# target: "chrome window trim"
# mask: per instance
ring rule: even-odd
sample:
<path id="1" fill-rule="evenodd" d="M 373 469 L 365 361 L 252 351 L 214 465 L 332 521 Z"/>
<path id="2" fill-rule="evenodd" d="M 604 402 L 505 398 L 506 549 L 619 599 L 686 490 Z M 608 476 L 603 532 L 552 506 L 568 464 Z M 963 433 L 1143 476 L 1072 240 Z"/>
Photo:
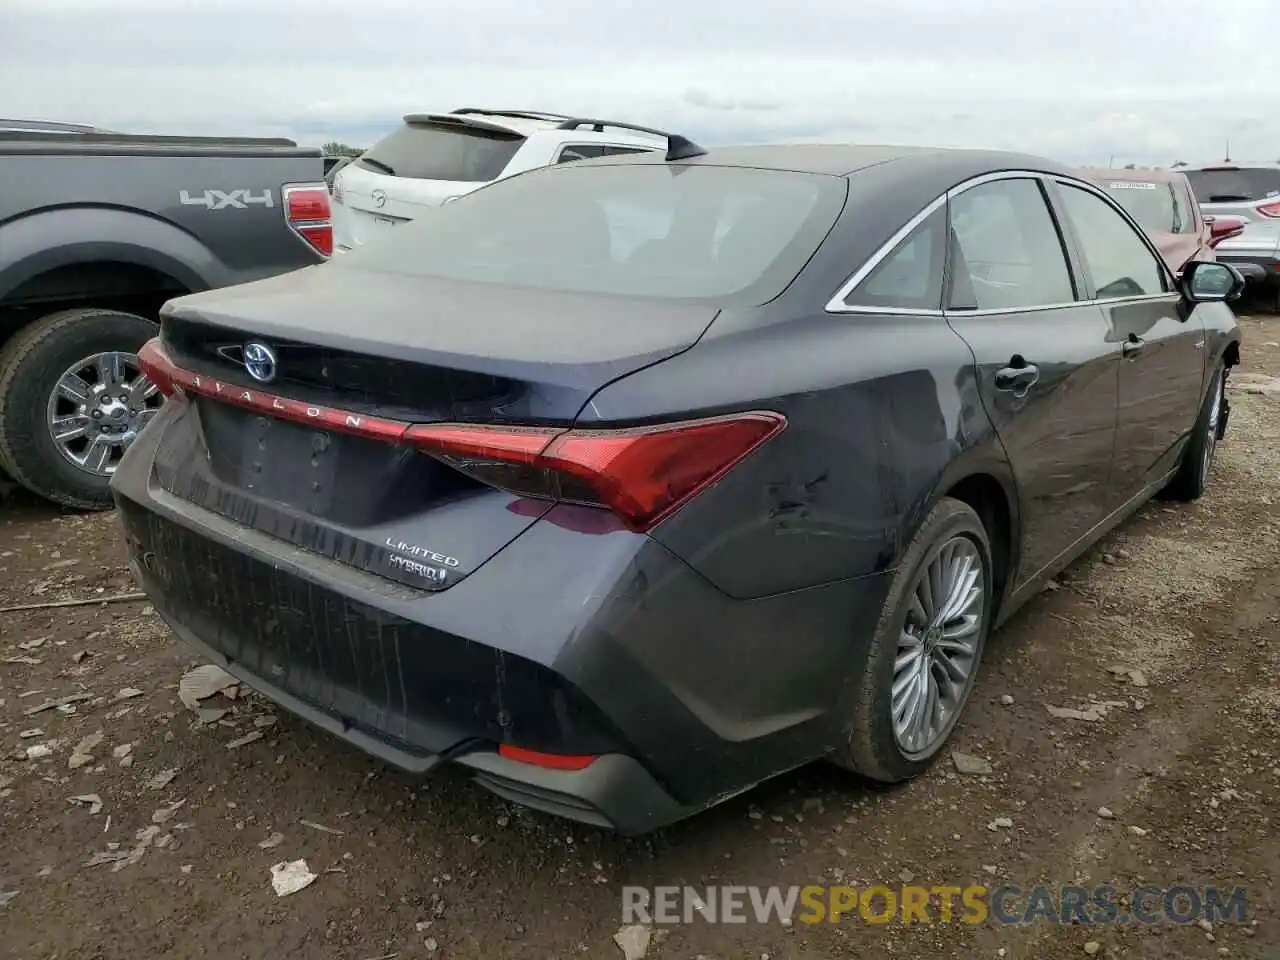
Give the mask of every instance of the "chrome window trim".
<path id="1" fill-rule="evenodd" d="M 900 316 L 935 317 L 942 317 L 946 314 L 940 309 L 931 309 L 896 307 L 882 307 L 871 305 L 844 305 L 838 310 L 832 310 L 828 309 L 827 313 Z"/>
<path id="2" fill-rule="evenodd" d="M 832 314 L 869 312 L 843 302 L 857 287 L 872 272 L 900 246 L 914 230 L 947 202 L 948 195 L 944 193 L 932 201 L 900 228 L 858 268 L 840 287 L 826 304 L 825 311 Z M 872 308 L 873 312 L 901 312 L 909 308 Z M 942 310 L 937 310 L 929 315 L 940 315 Z"/>
<path id="3" fill-rule="evenodd" d="M 1167 301 L 1175 302 L 1181 296 L 1175 292 L 1165 292 L 1157 294 L 1147 294 L 1130 297 L 1118 297 L 1022 307 L 994 308 L 982 310 L 974 310 L 954 309 L 943 311 L 944 316 L 959 318 L 991 316 L 1024 313 L 1043 312 L 1092 306 L 1103 307 L 1144 302 Z"/>
<path id="4" fill-rule="evenodd" d="M 900 228 L 844 281 L 823 309 L 829 314 L 904 316 L 940 316 L 953 315 L 966 317 L 1000 315 L 1024 312 L 1038 312 L 1090 305 L 1105 306 L 1115 304 L 1181 297 L 1176 282 L 1164 260 L 1145 233 L 1120 205 L 1107 196 L 1100 187 L 1069 175 L 1028 170 L 1002 170 L 979 175 L 953 187 L 932 201 Z M 1171 289 L 1159 293 L 1116 298 L 1094 298 L 1054 304 L 983 310 L 928 310 L 912 308 L 846 304 L 844 300 L 930 216 L 954 198 L 975 187 L 1007 179 L 1033 179 L 1039 181 L 1051 180 L 1059 184 L 1081 188 L 1097 196 L 1119 213 L 1138 234 L 1161 267 Z"/>

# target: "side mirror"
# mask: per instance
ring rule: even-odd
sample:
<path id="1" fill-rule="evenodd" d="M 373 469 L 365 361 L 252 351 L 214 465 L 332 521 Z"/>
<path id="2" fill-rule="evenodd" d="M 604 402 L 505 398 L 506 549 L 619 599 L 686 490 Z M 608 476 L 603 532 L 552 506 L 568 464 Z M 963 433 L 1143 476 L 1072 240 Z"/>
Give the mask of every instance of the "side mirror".
<path id="1" fill-rule="evenodd" d="M 1234 301 L 1242 295 L 1245 287 L 1245 279 L 1234 267 L 1226 263 L 1214 261 L 1192 261 L 1183 268 L 1179 281 L 1182 294 L 1189 301 L 1194 303 Z"/>

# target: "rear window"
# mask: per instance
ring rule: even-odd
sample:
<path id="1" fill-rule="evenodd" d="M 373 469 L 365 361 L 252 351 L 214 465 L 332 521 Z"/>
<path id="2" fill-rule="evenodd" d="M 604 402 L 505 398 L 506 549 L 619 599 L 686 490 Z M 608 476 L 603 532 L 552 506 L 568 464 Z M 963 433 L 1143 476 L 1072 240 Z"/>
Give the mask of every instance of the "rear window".
<path id="1" fill-rule="evenodd" d="M 489 185 L 395 230 L 395 243 L 368 244 L 340 258 L 341 264 L 403 274 L 576 292 L 679 299 L 764 303 L 781 293 L 806 263 L 840 214 L 848 187 L 842 178 L 782 171 L 652 163 L 601 166 L 570 163 L 545 168 Z"/>
<path id="2" fill-rule="evenodd" d="M 404 125 L 369 148 L 356 162 L 367 169 L 397 177 L 477 183 L 491 181 L 498 177 L 526 139 L 518 134 L 461 125 L 414 123 Z"/>
<path id="3" fill-rule="evenodd" d="M 1218 169 L 1184 171 L 1199 203 L 1214 203 L 1254 201 L 1280 195 L 1280 168 L 1224 168 Z"/>
<path id="4" fill-rule="evenodd" d="M 1181 233 L 1188 228 L 1189 212 L 1182 209 L 1183 204 L 1177 203 L 1172 184 L 1165 182 L 1115 181 L 1103 181 L 1109 193 L 1138 223 L 1145 231 Z"/>

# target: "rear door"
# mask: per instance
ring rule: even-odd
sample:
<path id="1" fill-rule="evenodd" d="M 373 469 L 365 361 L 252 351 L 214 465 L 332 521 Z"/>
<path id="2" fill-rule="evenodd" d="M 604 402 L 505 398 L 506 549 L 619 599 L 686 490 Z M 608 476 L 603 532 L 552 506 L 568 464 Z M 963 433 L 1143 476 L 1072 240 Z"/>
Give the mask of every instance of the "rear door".
<path id="1" fill-rule="evenodd" d="M 341 172 L 341 204 L 335 204 L 335 241 L 349 248 L 386 234 L 387 230 L 440 206 L 446 200 L 469 192 L 499 177 L 525 141 L 524 135 L 471 120 L 412 119 L 374 145 Z"/>
<path id="2" fill-rule="evenodd" d="M 1119 505 L 1162 478 L 1174 465 L 1197 415 L 1203 391 L 1206 340 L 1203 325 L 1186 307 L 1167 270 L 1140 232 L 1104 198 L 1078 184 L 1061 179 L 1054 184 L 1054 192 L 1079 247 L 1089 294 L 1106 314 L 1123 350 L 1119 376 L 1119 420 L 1112 479 Z"/>
<path id="3" fill-rule="evenodd" d="M 1116 428 L 1117 382 L 1120 350 L 1109 321 L 1097 305 L 1079 301 L 1062 235 L 1046 199 L 1045 188 L 1039 176 L 1010 174 L 957 187 L 948 199 L 951 243 L 946 311 L 950 324 L 974 351 L 980 396 L 1008 455 L 1015 476 L 1021 510 L 1021 552 L 1018 585 L 1052 563 L 1106 516 L 1113 502 L 1108 487 Z"/>

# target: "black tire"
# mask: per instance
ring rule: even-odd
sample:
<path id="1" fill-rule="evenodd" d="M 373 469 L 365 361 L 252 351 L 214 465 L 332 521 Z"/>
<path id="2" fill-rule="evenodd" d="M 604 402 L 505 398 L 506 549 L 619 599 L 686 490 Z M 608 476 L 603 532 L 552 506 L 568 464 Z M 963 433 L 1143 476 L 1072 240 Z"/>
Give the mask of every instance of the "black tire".
<path id="1" fill-rule="evenodd" d="M 1170 499 L 1189 502 L 1199 499 L 1207 489 L 1218 442 L 1225 433 L 1227 418 L 1227 401 L 1225 396 L 1226 368 L 1220 363 L 1212 377 L 1191 436 L 1183 453 L 1177 472 L 1162 493 Z M 1215 397 L 1219 404 L 1215 425 L 1213 414 Z"/>
<path id="2" fill-rule="evenodd" d="M 78 308 L 51 314 L 21 329 L 0 350 L 0 467 L 22 486 L 59 505 L 81 510 L 100 510 L 112 507 L 108 477 L 96 476 L 74 466 L 59 452 L 46 426 L 48 402 L 58 378 L 78 360 L 103 352 L 116 351 L 136 354 L 143 344 L 158 332 L 157 325 L 139 316 L 108 309 Z"/>
<path id="3" fill-rule="evenodd" d="M 975 511 L 963 502 L 945 497 L 934 507 L 913 538 L 892 581 L 861 675 L 852 679 L 854 687 L 843 701 L 851 707 L 844 740 L 831 758 L 836 764 L 874 780 L 890 783 L 911 779 L 928 769 L 942 752 L 974 686 L 990 626 L 993 606 L 991 551 L 987 532 Z M 910 756 L 901 749 L 894 734 L 891 713 L 894 664 L 898 651 L 898 642 L 919 577 L 927 565 L 946 544 L 957 536 L 969 539 L 976 548 L 981 564 L 985 603 L 977 635 L 975 656 L 969 682 L 958 708 L 935 743 L 925 753 Z"/>

